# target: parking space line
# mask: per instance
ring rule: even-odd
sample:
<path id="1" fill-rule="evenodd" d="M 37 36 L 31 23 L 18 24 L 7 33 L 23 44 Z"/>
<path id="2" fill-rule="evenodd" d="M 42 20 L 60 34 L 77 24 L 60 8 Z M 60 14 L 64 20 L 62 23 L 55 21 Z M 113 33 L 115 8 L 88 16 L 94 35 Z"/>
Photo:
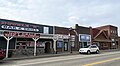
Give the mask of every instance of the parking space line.
<path id="1" fill-rule="evenodd" d="M 91 63 L 83 65 L 84 66 L 91 66 L 104 63 L 107 62 L 114 61 L 115 60 L 119 60 L 120 58 L 120 57 L 116 57 L 118 58 L 114 58 L 101 61 Z"/>

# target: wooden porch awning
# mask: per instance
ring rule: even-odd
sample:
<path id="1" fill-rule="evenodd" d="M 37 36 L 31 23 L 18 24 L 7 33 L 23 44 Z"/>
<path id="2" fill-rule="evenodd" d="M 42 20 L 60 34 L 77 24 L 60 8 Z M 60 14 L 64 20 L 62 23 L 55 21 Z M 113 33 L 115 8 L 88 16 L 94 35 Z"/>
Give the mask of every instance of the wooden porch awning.
<path id="1" fill-rule="evenodd" d="M 112 42 L 109 40 L 105 40 L 107 39 L 102 40 L 100 39 L 96 39 L 92 41 L 104 42 Z"/>

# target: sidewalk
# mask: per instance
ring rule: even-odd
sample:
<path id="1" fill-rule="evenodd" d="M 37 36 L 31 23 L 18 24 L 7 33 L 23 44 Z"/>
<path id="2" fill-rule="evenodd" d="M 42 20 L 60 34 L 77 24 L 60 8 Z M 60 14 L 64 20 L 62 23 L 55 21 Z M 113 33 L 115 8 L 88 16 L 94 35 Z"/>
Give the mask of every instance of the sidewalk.
<path id="1" fill-rule="evenodd" d="M 106 50 L 101 50 L 101 52 L 111 52 L 120 51 L 120 49 L 110 49 Z"/>
<path id="2" fill-rule="evenodd" d="M 61 53 L 55 54 L 43 54 L 36 56 L 24 56 L 26 55 L 20 56 L 14 56 L 10 58 L 6 58 L 3 60 L 18 60 L 31 59 L 41 58 L 52 57 L 64 56 L 71 55 L 75 55 L 80 53 L 77 51 L 73 51 L 72 53 L 68 52 Z M 120 51 L 120 49 L 111 49 L 107 50 L 101 50 L 100 52 L 102 53 L 107 52 L 111 52 Z"/>
<path id="3" fill-rule="evenodd" d="M 63 56 L 72 55 L 79 54 L 79 52 L 77 51 L 73 51 L 72 53 L 68 52 L 61 53 L 55 54 L 43 54 L 36 56 L 27 56 L 23 55 L 19 56 L 14 56 L 10 58 L 6 58 L 3 60 L 18 60 L 31 59 L 40 58 L 53 57 Z"/>

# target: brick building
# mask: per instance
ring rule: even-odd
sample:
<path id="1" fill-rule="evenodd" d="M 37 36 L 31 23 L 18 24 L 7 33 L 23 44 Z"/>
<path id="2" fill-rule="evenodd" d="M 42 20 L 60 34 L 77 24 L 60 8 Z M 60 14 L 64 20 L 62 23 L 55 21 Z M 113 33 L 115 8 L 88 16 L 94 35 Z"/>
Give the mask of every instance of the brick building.
<path id="1" fill-rule="evenodd" d="M 57 52 L 59 52 L 70 51 L 72 47 L 72 50 L 75 50 L 75 44 L 76 46 L 75 41 L 75 33 L 71 30 L 69 29 L 71 28 L 61 27 L 55 26 L 55 35 L 57 39 L 56 44 L 57 45 L 56 48 Z"/>
<path id="2" fill-rule="evenodd" d="M 92 34 L 91 32 L 92 36 L 92 42 L 98 44 L 99 45 L 101 49 L 116 49 L 119 43 L 118 38 L 118 28 L 116 26 L 108 25 L 104 25 L 106 26 L 102 26 L 95 28 L 92 29 Z"/>
<path id="3" fill-rule="evenodd" d="M 79 48 L 84 47 L 90 44 L 91 42 L 90 27 L 86 27 L 80 26 L 77 24 L 76 23 L 75 27 L 69 28 L 61 27 L 57 27 L 56 25 L 55 30 L 55 34 L 57 37 L 57 45 L 60 46 L 63 46 L 60 48 L 61 47 L 57 47 L 57 51 L 71 51 L 71 47 L 73 52 L 75 49 L 77 51 Z M 58 45 L 58 44 L 62 44 L 60 45 Z"/>
<path id="4" fill-rule="evenodd" d="M 119 48 L 120 50 L 120 35 L 118 38 L 119 41 L 118 42 L 117 48 Z"/>
<path id="5" fill-rule="evenodd" d="M 77 23 L 74 28 L 76 33 L 76 38 L 75 42 L 77 45 L 76 46 L 76 50 L 79 50 L 79 48 L 84 47 L 91 44 L 91 37 L 90 28 L 92 27 L 87 27 L 79 26 Z"/>
<path id="6" fill-rule="evenodd" d="M 92 30 L 93 34 L 92 32 L 92 44 L 94 44 L 98 45 L 100 49 L 110 49 L 110 46 L 111 42 L 108 36 L 107 31 L 101 30 L 94 28 Z"/>
<path id="7" fill-rule="evenodd" d="M 79 26 L 78 24 L 75 24 L 75 26 L 71 28 L 61 27 L 56 26 L 52 26 L 37 24 L 30 23 L 18 21 L 2 19 L 0 19 L 0 44 L 1 42 L 0 47 L 1 47 L 6 50 L 6 49 L 19 50 L 19 48 L 31 50 L 35 54 L 33 55 L 44 53 L 62 52 L 69 51 L 78 51 L 80 47 L 81 48 L 91 44 L 97 44 L 100 48 L 101 49 L 115 49 L 120 47 L 120 38 L 118 36 L 118 28 L 116 26 L 108 25 L 97 27 L 96 28 L 88 27 Z M 11 38 L 10 40 L 8 39 Z M 21 51 L 20 53 L 22 53 Z M 36 39 L 37 38 L 39 39 Z"/>
<path id="8" fill-rule="evenodd" d="M 33 55 L 44 53 L 49 53 L 53 52 L 53 42 L 54 44 L 53 39 L 53 26 L 44 25 L 29 23 L 25 22 L 17 21 L 12 20 L 0 19 L 0 47 L 4 49 L 4 50 L 15 50 L 16 52 L 17 55 L 18 54 L 22 54 L 22 50 L 23 51 L 26 50 L 30 51 L 32 55 L 35 54 Z M 20 53 L 17 52 L 17 51 L 21 51 Z M 6 52 L 7 55 L 7 51 Z"/>

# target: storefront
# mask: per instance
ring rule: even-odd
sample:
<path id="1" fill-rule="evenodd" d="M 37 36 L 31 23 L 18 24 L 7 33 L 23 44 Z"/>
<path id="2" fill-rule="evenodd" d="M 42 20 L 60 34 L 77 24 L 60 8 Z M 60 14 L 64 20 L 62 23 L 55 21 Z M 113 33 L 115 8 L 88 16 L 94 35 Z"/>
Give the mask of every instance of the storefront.
<path id="1" fill-rule="evenodd" d="M 86 34 L 79 34 L 79 48 L 82 48 L 88 45 L 90 45 L 91 40 L 91 36 Z"/>
<path id="2" fill-rule="evenodd" d="M 58 34 L 56 34 L 56 39 L 57 37 L 56 42 L 57 48 L 57 52 L 61 52 L 70 51 L 72 47 L 73 51 L 75 47 L 75 36 L 73 35 L 72 34 L 70 39 L 70 36 L 66 35 Z"/>
<path id="3" fill-rule="evenodd" d="M 63 52 L 64 50 L 64 40 L 68 40 L 68 39 L 64 39 L 62 34 L 55 34 L 54 37 L 56 41 L 56 51 L 59 52 Z M 67 46 L 66 46 L 65 49 L 69 47 Z M 66 42 L 68 45 L 68 41 Z"/>
<path id="4" fill-rule="evenodd" d="M 17 51 L 28 50 L 29 48 L 29 50 L 33 56 L 34 53 L 34 55 L 44 53 L 51 53 L 53 49 L 53 26 L 41 25 L 29 23 L 22 22 L 9 20 L 1 19 L 0 20 L 0 41 L 1 39 L 0 43 L 0 47 L 6 50 L 6 55 L 7 55 L 9 50 L 13 50 L 17 52 Z M 20 52 L 21 54 L 23 53 L 21 52 Z M 30 55 L 29 53 L 28 55 Z"/>

